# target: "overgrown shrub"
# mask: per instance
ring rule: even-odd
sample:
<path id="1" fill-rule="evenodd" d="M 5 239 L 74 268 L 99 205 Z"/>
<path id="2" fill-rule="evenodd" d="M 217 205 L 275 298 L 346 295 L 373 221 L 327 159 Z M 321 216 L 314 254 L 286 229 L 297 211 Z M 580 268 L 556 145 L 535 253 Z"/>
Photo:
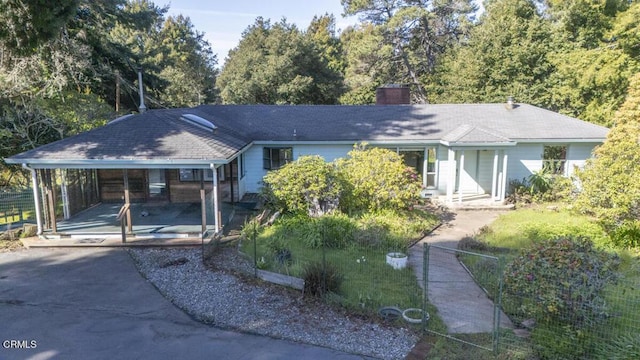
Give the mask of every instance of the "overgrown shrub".
<path id="1" fill-rule="evenodd" d="M 265 204 L 282 211 L 294 213 L 304 213 L 314 217 L 320 216 L 327 212 L 330 212 L 338 208 L 343 186 L 332 163 L 327 163 L 321 156 L 301 156 L 295 161 L 287 164 L 278 170 L 269 172 L 263 179 L 264 185 L 262 189 L 262 196 L 265 200 Z"/>
<path id="2" fill-rule="evenodd" d="M 337 164 L 340 176 L 344 181 L 346 188 L 341 204 L 342 209 L 348 213 L 386 209 L 405 209 L 418 201 L 421 184 L 419 177 L 412 168 L 406 166 L 401 156 L 395 152 L 388 149 L 378 148 L 366 148 L 366 144 L 355 145 L 347 159 L 338 159 Z"/>
<path id="3" fill-rule="evenodd" d="M 297 234 L 302 242 L 309 248 L 320 248 L 324 245 L 328 248 L 342 248 L 353 242 L 356 225 L 354 221 L 346 215 L 338 212 L 325 215 L 319 218 L 308 218 L 303 222 L 297 222 L 297 229 L 292 229 L 293 233 Z"/>
<path id="4" fill-rule="evenodd" d="M 602 291 L 607 284 L 616 280 L 617 276 L 616 269 L 620 262 L 617 256 L 595 249 L 587 238 L 558 238 L 537 243 L 530 249 L 525 249 L 519 256 L 506 266 L 504 283 L 505 305 L 512 306 L 509 310 L 524 318 L 535 318 L 538 322 L 557 323 L 575 327 L 592 326 L 605 318 L 608 314 Z"/>
<path id="5" fill-rule="evenodd" d="M 617 256 L 595 249 L 591 241 L 585 238 L 573 238 L 568 237 L 543 241 L 536 244 L 530 249 L 524 249 L 519 256 L 506 266 L 504 274 L 504 291 L 503 302 L 505 309 L 515 319 L 535 319 L 537 324 L 532 333 L 532 340 L 538 356 L 543 359 L 567 359 L 582 358 L 593 351 L 593 342 L 585 338 L 589 330 L 606 319 L 609 315 L 603 289 L 618 278 L 617 268 L 620 262 Z"/>
<path id="6" fill-rule="evenodd" d="M 506 198 L 506 202 L 512 204 L 529 204 L 534 200 L 530 192 L 530 187 L 526 179 L 524 178 L 520 180 L 518 179 L 511 179 L 508 184 L 508 194 Z"/>
<path id="7" fill-rule="evenodd" d="M 515 204 L 525 204 L 545 202 L 566 202 L 576 197 L 576 188 L 572 179 L 563 176 L 550 174 L 544 170 L 540 170 L 521 180 L 515 179 L 510 180 L 508 190 L 507 202 Z"/>
<path id="8" fill-rule="evenodd" d="M 612 230 L 609 235 L 612 242 L 615 246 L 622 248 L 631 248 L 640 247 L 640 221 L 625 221 L 620 225 Z"/>
<path id="9" fill-rule="evenodd" d="M 305 295 L 318 296 L 323 296 L 329 293 L 339 293 L 344 278 L 337 268 L 328 263 L 324 265 L 320 262 L 313 262 L 304 267 L 303 273 L 304 285 L 304 291 Z"/>

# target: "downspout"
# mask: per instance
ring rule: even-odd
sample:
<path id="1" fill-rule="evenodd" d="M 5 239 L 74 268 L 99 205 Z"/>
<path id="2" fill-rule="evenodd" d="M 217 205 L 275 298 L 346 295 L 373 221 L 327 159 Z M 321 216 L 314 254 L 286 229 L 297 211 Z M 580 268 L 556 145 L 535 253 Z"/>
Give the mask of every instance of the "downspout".
<path id="1" fill-rule="evenodd" d="M 43 233 L 41 215 L 42 217 L 39 199 L 38 186 L 36 170 L 30 167 L 25 163 L 23 163 L 22 166 L 25 169 L 31 171 L 32 182 L 33 194 L 34 198 L 36 215 L 37 229 L 37 235 L 41 235 Z"/>
<path id="2" fill-rule="evenodd" d="M 220 228 L 219 219 L 219 215 L 218 192 L 218 180 L 217 169 L 215 164 L 209 164 L 213 174 L 213 181 L 212 179 L 213 187 L 212 191 L 213 201 L 214 223 L 214 234 L 217 235 Z"/>

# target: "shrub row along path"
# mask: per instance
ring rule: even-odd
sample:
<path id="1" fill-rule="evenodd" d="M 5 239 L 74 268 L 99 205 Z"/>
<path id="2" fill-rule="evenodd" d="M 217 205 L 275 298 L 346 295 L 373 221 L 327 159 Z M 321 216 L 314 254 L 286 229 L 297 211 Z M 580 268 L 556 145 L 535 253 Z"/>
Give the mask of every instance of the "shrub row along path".
<path id="1" fill-rule="evenodd" d="M 474 281 L 457 259 L 454 252 L 435 248 L 431 248 L 429 259 L 428 284 L 428 299 L 438 309 L 438 313 L 446 325 L 450 334 L 479 333 L 488 333 L 493 332 L 494 304 Z M 456 213 L 447 213 L 443 225 L 425 237 L 410 249 L 409 261 L 416 273 L 419 283 L 423 287 L 423 261 L 424 247 L 429 244 L 453 249 L 457 249 L 458 242 L 468 235 L 472 235 L 482 227 L 491 223 L 500 215 L 501 211 L 479 210 L 461 210 Z M 500 327 L 513 327 L 506 314 L 502 313 Z"/>

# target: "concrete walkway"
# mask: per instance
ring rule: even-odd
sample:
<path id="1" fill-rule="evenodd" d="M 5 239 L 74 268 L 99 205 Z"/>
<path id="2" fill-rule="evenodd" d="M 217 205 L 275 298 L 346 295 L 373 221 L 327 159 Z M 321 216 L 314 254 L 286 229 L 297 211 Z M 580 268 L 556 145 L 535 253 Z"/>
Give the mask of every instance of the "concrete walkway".
<path id="1" fill-rule="evenodd" d="M 95 248 L 91 249 L 33 249 L 0 254 L 0 359 L 265 359 L 363 359 L 363 357 L 325 348 L 271 338 L 222 330 L 195 321 L 165 299 L 151 284 L 141 277 L 128 254 L 122 249 Z M 10 340 L 18 341 L 13 347 Z"/>
<path id="2" fill-rule="evenodd" d="M 493 331 L 494 304 L 461 265 L 453 252 L 439 249 L 431 248 L 429 260 L 428 299 L 438 310 L 438 314 L 446 325 L 450 334 L 461 333 L 489 333 Z M 450 213 L 451 218 L 435 231 L 428 235 L 410 249 L 409 261 L 414 268 L 420 284 L 423 285 L 423 256 L 425 243 L 453 249 L 457 249 L 457 242 L 467 235 L 471 235 L 483 226 L 491 223 L 503 212 L 486 210 L 461 210 L 456 213 Z M 510 320 L 505 315 L 501 313 L 501 327 L 512 327 Z"/>

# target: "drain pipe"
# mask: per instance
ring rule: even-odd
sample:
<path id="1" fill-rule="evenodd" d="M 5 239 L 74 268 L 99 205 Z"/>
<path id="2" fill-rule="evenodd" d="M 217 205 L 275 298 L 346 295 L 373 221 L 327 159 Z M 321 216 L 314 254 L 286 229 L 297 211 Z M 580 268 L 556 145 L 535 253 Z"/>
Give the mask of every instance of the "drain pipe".
<path id="1" fill-rule="evenodd" d="M 34 198 L 36 215 L 37 229 L 37 235 L 41 235 L 43 233 L 41 217 L 41 211 L 39 199 L 38 186 L 36 170 L 30 167 L 25 163 L 23 163 L 22 166 L 25 169 L 31 171 L 32 182 L 33 194 Z"/>

